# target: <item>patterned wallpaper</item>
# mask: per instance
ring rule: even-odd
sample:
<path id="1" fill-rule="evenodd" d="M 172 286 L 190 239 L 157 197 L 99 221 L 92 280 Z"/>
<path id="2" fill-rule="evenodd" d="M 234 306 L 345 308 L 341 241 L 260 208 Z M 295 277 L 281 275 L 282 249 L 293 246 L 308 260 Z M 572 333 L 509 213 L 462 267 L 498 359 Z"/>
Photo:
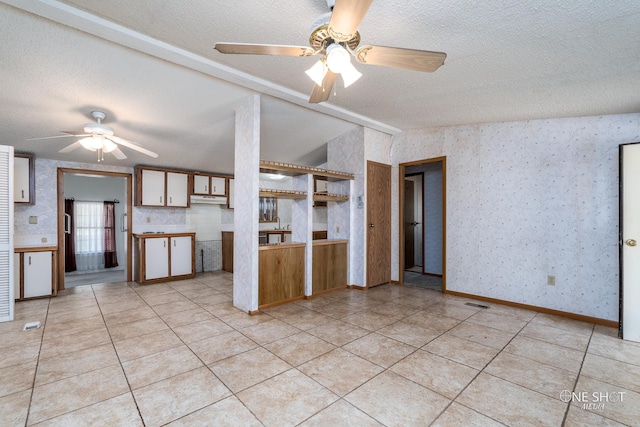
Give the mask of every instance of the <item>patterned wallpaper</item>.
<path id="1" fill-rule="evenodd" d="M 446 259 L 447 289 L 612 320 L 618 319 L 618 144 L 640 141 L 640 114 L 570 118 L 444 127 L 407 131 L 394 137 L 392 149 L 393 164 L 443 156 L 447 156 L 447 246 Z M 397 240 L 395 236 L 392 254 L 392 277 L 398 278 Z M 397 237 L 398 203 L 394 193 L 392 232 Z M 556 286 L 547 285 L 547 275 L 555 275 Z"/>

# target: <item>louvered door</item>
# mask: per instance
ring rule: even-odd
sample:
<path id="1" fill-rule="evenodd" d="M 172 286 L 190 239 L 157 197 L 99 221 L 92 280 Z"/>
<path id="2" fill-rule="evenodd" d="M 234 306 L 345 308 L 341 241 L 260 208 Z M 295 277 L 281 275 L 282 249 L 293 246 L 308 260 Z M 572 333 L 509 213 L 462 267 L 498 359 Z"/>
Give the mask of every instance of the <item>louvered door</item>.
<path id="1" fill-rule="evenodd" d="M 13 147 L 5 146 L 0 146 L 0 322 L 13 320 L 14 301 L 13 276 Z"/>

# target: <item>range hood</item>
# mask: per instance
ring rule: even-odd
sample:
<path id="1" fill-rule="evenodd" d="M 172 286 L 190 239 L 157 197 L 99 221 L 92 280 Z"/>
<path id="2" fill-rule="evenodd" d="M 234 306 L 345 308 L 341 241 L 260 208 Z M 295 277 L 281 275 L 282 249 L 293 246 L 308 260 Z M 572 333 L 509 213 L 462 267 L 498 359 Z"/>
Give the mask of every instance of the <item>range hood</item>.
<path id="1" fill-rule="evenodd" d="M 190 200 L 191 204 L 215 204 L 220 205 L 222 204 L 227 205 L 227 197 L 221 196 L 215 196 L 195 195 L 191 195 Z"/>

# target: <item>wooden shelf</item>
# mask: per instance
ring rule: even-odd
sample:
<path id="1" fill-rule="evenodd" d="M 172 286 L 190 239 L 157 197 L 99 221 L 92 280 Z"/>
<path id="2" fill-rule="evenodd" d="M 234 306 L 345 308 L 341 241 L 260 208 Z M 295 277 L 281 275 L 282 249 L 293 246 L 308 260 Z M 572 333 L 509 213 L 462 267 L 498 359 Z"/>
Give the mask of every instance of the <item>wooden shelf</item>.
<path id="1" fill-rule="evenodd" d="M 290 199 L 305 199 L 307 196 L 306 192 L 298 191 L 287 190 L 271 189 L 259 189 L 259 196 L 262 197 L 283 198 Z"/>
<path id="2" fill-rule="evenodd" d="M 336 194 L 318 193 L 314 193 L 313 198 L 314 201 L 327 201 L 344 202 L 349 200 L 349 196 L 348 195 Z"/>
<path id="3" fill-rule="evenodd" d="M 325 177 L 331 180 L 354 180 L 354 174 L 349 173 L 318 168 L 307 166 L 298 165 L 280 162 L 268 161 L 260 160 L 260 173 L 268 173 L 285 175 L 290 176 L 309 174 L 320 177 Z"/>

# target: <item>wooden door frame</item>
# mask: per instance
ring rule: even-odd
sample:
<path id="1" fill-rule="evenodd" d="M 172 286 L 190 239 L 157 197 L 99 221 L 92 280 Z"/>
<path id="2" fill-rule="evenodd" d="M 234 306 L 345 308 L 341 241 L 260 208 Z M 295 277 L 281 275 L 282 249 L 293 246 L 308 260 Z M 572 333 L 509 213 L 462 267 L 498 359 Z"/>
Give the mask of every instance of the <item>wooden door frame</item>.
<path id="1" fill-rule="evenodd" d="M 425 219 L 424 204 L 424 172 L 417 172 L 415 173 L 406 174 L 403 178 L 408 177 L 421 175 L 422 177 L 421 184 L 422 182 L 421 189 L 421 199 L 422 203 L 421 212 L 421 223 L 423 226 L 423 230 L 421 238 L 421 244 L 422 248 L 421 252 L 422 254 L 422 273 L 425 274 L 424 257 L 424 223 Z M 404 214 L 404 210 L 402 213 Z M 404 190 L 403 195 L 404 197 Z M 403 201 L 404 203 L 404 198 Z M 403 255 L 404 257 L 404 252 Z"/>
<path id="2" fill-rule="evenodd" d="M 126 273 L 126 279 L 129 283 L 132 279 L 132 253 L 133 249 L 132 242 L 132 195 L 132 174 L 128 173 L 90 170 L 84 169 L 62 168 L 57 168 L 57 184 L 58 234 L 58 252 L 59 258 L 57 275 L 58 283 L 57 281 L 58 290 L 64 289 L 65 269 L 64 223 L 64 174 L 68 173 L 90 175 L 95 175 L 125 178 L 126 182 L 127 230 L 127 234 L 126 239 L 127 243 L 126 260 L 127 264 Z"/>
<path id="3" fill-rule="evenodd" d="M 446 156 L 432 158 L 398 164 L 398 182 L 399 198 L 398 221 L 399 225 L 398 240 L 399 243 L 403 241 L 405 229 L 404 224 L 404 186 L 405 168 L 410 166 L 421 165 L 431 163 L 441 162 L 442 166 L 442 292 L 446 293 L 446 197 Z M 405 256 L 404 244 L 398 244 L 398 251 L 399 255 L 398 260 L 399 275 L 398 280 L 399 285 L 404 285 L 404 254 Z M 424 256 L 424 208 L 423 206 L 423 258 Z M 424 184 L 423 186 L 423 205 L 424 203 Z"/>

